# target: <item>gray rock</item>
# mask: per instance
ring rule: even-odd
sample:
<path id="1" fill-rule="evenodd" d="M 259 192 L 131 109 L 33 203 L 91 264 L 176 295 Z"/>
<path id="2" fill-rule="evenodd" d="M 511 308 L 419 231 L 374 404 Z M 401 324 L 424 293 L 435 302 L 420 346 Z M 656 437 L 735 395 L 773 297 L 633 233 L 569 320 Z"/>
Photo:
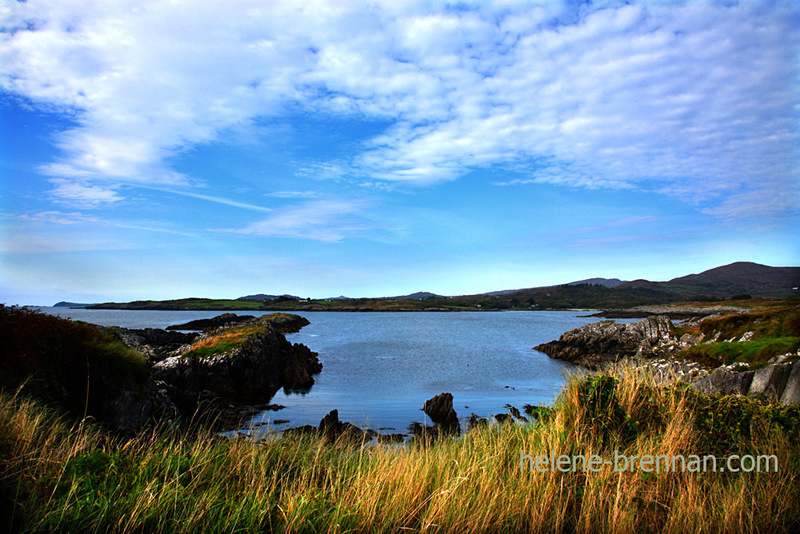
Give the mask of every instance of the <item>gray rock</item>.
<path id="1" fill-rule="evenodd" d="M 792 363 L 792 368 L 788 378 L 783 392 L 780 398 L 780 402 L 785 405 L 789 404 L 800 403 L 800 361 Z"/>
<path id="2" fill-rule="evenodd" d="M 661 356 L 679 348 L 679 342 L 674 335 L 674 327 L 667 316 L 652 316 L 634 323 L 618 324 L 609 320 L 591 324 L 566 332 L 558 340 L 536 346 L 533 350 L 538 350 L 553 358 L 564 360 L 592 369 L 597 369 L 607 363 L 630 357 L 652 357 Z"/>
<path id="3" fill-rule="evenodd" d="M 746 395 L 750 389 L 754 374 L 752 371 L 740 372 L 729 371 L 723 368 L 718 368 L 705 377 L 692 383 L 692 387 L 707 394 L 713 394 L 720 393 L 726 395 L 737 394 Z"/>
<path id="4" fill-rule="evenodd" d="M 755 372 L 747 395 L 764 394 L 781 398 L 791 371 L 792 364 L 777 364 L 768 366 Z"/>
<path id="5" fill-rule="evenodd" d="M 167 331 L 162 329 L 149 328 L 141 329 L 131 329 L 120 327 L 101 327 L 102 330 L 112 335 L 128 346 L 142 353 L 152 361 L 158 361 L 177 354 L 184 350 L 198 338 L 198 334 Z"/>
<path id="6" fill-rule="evenodd" d="M 722 393 L 726 395 L 735 394 L 747 395 L 754 376 L 754 371 L 746 371 L 744 372 L 735 372 L 727 373 L 724 379 Z"/>

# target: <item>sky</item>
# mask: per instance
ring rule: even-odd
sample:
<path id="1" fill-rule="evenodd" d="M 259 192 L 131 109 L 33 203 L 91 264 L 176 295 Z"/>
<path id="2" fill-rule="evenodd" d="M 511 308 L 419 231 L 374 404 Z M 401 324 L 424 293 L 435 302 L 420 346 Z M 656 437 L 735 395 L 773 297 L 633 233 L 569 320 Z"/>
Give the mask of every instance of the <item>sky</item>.
<path id="1" fill-rule="evenodd" d="M 418 291 L 455 295 L 558 284 L 591 277 L 666 280 L 739 260 L 778 266 L 800 266 L 800 5 L 795 1 L 531 1 L 463 2 L 220 0 L 0 0 L 0 303 L 50 305 L 57 301 L 92 302 L 195 297 L 234 298 L 256 292 L 317 298 L 400 295 Z"/>

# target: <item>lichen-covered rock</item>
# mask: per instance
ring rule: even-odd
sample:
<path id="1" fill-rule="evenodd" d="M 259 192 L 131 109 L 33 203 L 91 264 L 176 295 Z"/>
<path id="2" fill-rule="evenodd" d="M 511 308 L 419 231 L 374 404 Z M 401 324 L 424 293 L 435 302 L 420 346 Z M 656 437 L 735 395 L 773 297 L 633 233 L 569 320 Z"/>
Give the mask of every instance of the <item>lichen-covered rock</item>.
<path id="1" fill-rule="evenodd" d="M 297 315 L 284 313 L 274 313 L 258 317 L 251 315 L 239 315 L 232 313 L 224 313 L 212 318 L 195 320 L 180 324 L 168 326 L 166 330 L 170 331 L 177 330 L 183 330 L 202 331 L 214 329 L 222 329 L 241 324 L 257 322 L 269 322 L 279 333 L 290 333 L 299 331 L 302 327 L 310 324 L 306 318 Z"/>
<path id="2" fill-rule="evenodd" d="M 676 339 L 674 328 L 669 318 L 665 316 L 652 316 L 634 323 L 618 324 L 609 320 L 590 324 L 564 333 L 558 340 L 536 346 L 533 350 L 538 350 L 553 358 L 568 361 L 590 369 L 597 369 L 607 363 L 630 357 L 653 357 L 662 356 L 679 348 L 681 343 Z"/>

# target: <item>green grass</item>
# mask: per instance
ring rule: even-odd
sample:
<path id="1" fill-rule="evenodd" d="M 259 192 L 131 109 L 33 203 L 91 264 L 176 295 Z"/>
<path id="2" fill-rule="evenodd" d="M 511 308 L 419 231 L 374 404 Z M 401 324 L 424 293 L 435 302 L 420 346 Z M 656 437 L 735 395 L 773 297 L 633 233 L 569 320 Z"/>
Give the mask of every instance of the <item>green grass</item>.
<path id="1" fill-rule="evenodd" d="M 756 368 L 767 363 L 772 357 L 800 351 L 800 309 L 795 305 L 788 306 L 784 305 L 761 309 L 742 314 L 731 314 L 705 320 L 695 327 L 677 330 L 678 336 L 688 333 L 695 334 L 702 333 L 706 339 L 718 339 L 719 341 L 699 344 L 682 351 L 676 357 L 691 359 L 709 366 L 729 365 L 735 362 L 751 364 L 751 368 Z M 746 335 L 751 338 L 747 341 L 737 341 Z"/>
<path id="2" fill-rule="evenodd" d="M 190 350 L 183 357 L 207 358 L 227 352 L 241 345 L 250 337 L 264 331 L 264 325 L 247 325 L 240 327 L 235 327 L 227 330 L 221 334 L 204 339 L 194 344 Z"/>
<path id="3" fill-rule="evenodd" d="M 684 356 L 693 360 L 702 362 L 710 366 L 729 365 L 735 362 L 741 362 L 751 364 L 766 364 L 772 357 L 794 352 L 800 349 L 800 337 L 773 337 L 742 342 L 719 342 L 697 345 L 684 351 Z"/>
<path id="4" fill-rule="evenodd" d="M 461 438 L 403 447 L 360 447 L 313 437 L 255 442 L 244 439 L 222 439 L 206 432 L 149 432 L 127 442 L 113 440 L 97 428 L 75 427 L 38 403 L 6 392 L 0 398 L 0 530 L 31 532 L 537 532 L 635 533 L 642 532 L 795 532 L 800 524 L 797 505 L 800 500 L 800 411 L 743 397 L 706 397 L 683 385 L 657 385 L 647 373 L 620 367 L 609 375 L 571 380 L 549 416 L 531 424 L 477 428 Z M 607 465 L 598 472 L 521 472 L 519 454 L 592 455 L 613 459 L 614 450 L 626 455 L 775 454 L 779 472 L 749 473 L 644 472 L 641 468 L 617 472 Z"/>

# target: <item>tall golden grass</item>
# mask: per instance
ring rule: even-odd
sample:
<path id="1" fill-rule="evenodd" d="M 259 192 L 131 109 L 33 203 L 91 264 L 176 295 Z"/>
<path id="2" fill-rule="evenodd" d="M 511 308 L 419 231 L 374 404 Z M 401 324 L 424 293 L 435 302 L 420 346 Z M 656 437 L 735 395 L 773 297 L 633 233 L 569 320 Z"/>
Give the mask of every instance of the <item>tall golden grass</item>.
<path id="1" fill-rule="evenodd" d="M 331 443 L 313 436 L 264 440 L 228 439 L 205 432 L 150 431 L 123 443 L 90 426 L 72 426 L 37 403 L 5 392 L 0 403 L 0 451 L 3 529 L 33 532 L 526 532 L 638 533 L 643 532 L 795 532 L 800 522 L 800 473 L 798 440 L 789 427 L 771 424 L 769 419 L 752 419 L 749 430 L 730 451 L 777 455 L 780 471 L 765 473 L 615 472 L 612 466 L 602 466 L 599 472 L 521 471 L 520 455 L 593 455 L 611 459 L 615 451 L 630 456 L 702 454 L 714 445 L 713 436 L 698 426 L 695 393 L 674 384 L 657 384 L 648 373 L 624 366 L 610 372 L 618 381 L 612 395 L 624 418 L 609 423 L 587 406 L 587 377 L 570 379 L 551 415 L 535 423 L 477 427 L 460 438 L 396 446 L 355 446 L 345 441 Z"/>

